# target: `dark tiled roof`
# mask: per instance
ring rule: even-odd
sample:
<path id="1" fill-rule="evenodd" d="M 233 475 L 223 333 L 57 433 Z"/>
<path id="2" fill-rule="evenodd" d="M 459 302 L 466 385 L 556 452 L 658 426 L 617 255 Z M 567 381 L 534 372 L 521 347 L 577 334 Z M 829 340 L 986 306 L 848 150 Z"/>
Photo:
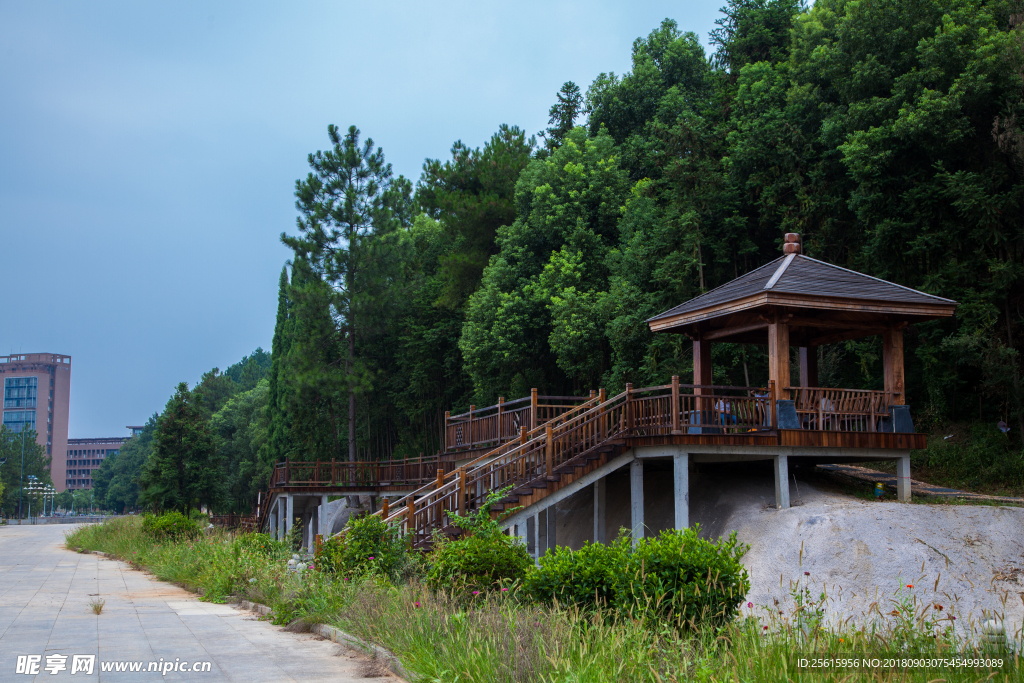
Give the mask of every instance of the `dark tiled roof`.
<path id="1" fill-rule="evenodd" d="M 953 301 L 915 290 L 801 255 L 797 255 L 768 291 L 779 293 L 808 295 L 918 304 L 953 304 Z M 783 256 L 730 282 L 671 309 L 650 319 L 655 320 L 693 312 L 709 307 L 741 299 L 766 291 L 766 286 L 787 258 Z"/>

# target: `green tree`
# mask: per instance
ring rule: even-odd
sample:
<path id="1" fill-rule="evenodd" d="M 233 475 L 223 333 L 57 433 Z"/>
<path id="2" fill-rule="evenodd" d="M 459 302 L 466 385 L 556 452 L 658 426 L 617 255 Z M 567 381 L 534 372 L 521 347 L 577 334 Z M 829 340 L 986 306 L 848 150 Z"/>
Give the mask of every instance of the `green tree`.
<path id="1" fill-rule="evenodd" d="M 107 457 L 93 474 L 93 489 L 95 498 L 104 508 L 121 513 L 136 509 L 139 503 L 139 481 L 151 454 L 159 416 L 155 414 L 149 418 L 140 434 L 133 436 L 119 448 L 117 453 Z"/>
<path id="2" fill-rule="evenodd" d="M 577 118 L 583 113 L 584 99 L 578 86 L 573 81 L 566 81 L 556 95 L 556 102 L 549 111 L 549 127 L 539 134 L 544 140 L 546 146 L 551 149 L 561 144 L 567 134 L 575 127 Z"/>
<path id="3" fill-rule="evenodd" d="M 601 335 L 590 336 L 593 320 L 601 318 L 601 294 L 607 279 L 605 260 L 609 247 L 617 241 L 617 221 L 628 186 L 625 172 L 620 168 L 614 142 L 606 132 L 589 139 L 584 128 L 572 130 L 561 145 L 548 158 L 533 160 L 523 172 L 516 190 L 517 219 L 498 233 L 499 252 L 486 268 L 481 288 L 471 297 L 460 345 L 480 401 L 491 401 L 501 394 L 524 395 L 532 384 L 545 389 L 566 391 L 593 387 L 598 382 L 608 353 Z"/>
<path id="4" fill-rule="evenodd" d="M 221 478 L 225 483 L 225 495 L 218 505 L 218 510 L 248 514 L 256 500 L 258 491 L 266 486 L 273 464 L 267 456 L 268 423 L 267 414 L 269 383 L 265 378 L 254 389 L 234 395 L 210 420 L 210 428 L 214 435 L 222 472 Z"/>
<path id="5" fill-rule="evenodd" d="M 451 148 L 451 160 L 443 162 L 432 159 L 425 160 L 416 193 L 416 201 L 429 216 L 440 221 L 450 243 L 449 248 L 438 256 L 440 267 L 439 278 L 444 285 L 436 300 L 439 305 L 451 308 L 463 308 L 470 294 L 478 288 L 483 271 L 492 255 L 498 253 L 495 238 L 499 227 L 512 223 L 516 214 L 513 204 L 516 182 L 535 148 L 535 140 L 518 127 L 502 125 L 482 148 L 471 149 L 458 140 Z"/>
<path id="6" fill-rule="evenodd" d="M 19 495 L 22 491 L 22 485 L 28 485 L 28 478 L 31 474 L 44 484 L 52 484 L 49 471 L 51 458 L 46 454 L 45 449 L 36 442 L 37 434 L 34 429 L 28 429 L 24 432 L 15 432 L 0 424 L 0 460 L 6 459 L 7 463 L 0 467 L 0 477 L 5 493 L 1 503 L 3 511 L 8 517 L 18 513 Z M 22 493 L 22 514 L 27 512 L 27 504 Z M 22 479 L 22 457 L 24 451 L 24 479 Z"/>
<path id="7" fill-rule="evenodd" d="M 394 242 L 388 239 L 408 213 L 408 183 L 401 179 L 393 180 L 391 166 L 385 163 L 382 149 L 374 149 L 370 138 L 361 144 L 359 131 L 352 125 L 344 135 L 332 124 L 327 130 L 333 148 L 308 155 L 312 170 L 306 179 L 296 182 L 299 238 L 282 235 L 282 241 L 296 252 L 296 257 L 309 264 L 310 273 L 330 288 L 329 312 L 337 321 L 344 351 L 339 357 L 331 358 L 330 366 L 344 362 L 344 388 L 348 401 L 347 439 L 349 460 L 357 458 L 356 412 L 358 394 L 366 392 L 372 385 L 371 369 L 357 353 L 357 337 L 373 319 L 380 304 L 380 286 L 387 278 Z M 309 288 L 314 296 L 319 295 L 314 284 Z"/>
<path id="8" fill-rule="evenodd" d="M 221 493 L 221 472 L 218 465 L 214 441 L 198 397 L 188 389 L 187 383 L 181 382 L 158 420 L 153 439 L 153 451 L 147 461 L 140 480 L 140 502 L 157 510 L 177 510 L 188 514 L 191 509 L 217 503 Z"/>

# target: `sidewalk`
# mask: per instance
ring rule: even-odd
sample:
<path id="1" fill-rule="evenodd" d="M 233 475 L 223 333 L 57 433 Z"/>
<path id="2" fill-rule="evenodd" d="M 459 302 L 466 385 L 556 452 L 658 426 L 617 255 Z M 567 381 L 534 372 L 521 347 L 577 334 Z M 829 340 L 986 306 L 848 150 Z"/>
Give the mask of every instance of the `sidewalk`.
<path id="1" fill-rule="evenodd" d="M 1024 504 L 1024 498 L 985 495 L 942 487 L 911 479 L 911 489 L 912 495 L 958 498 L 969 500 L 979 500 L 1019 504 Z M 895 474 L 882 472 L 858 466 L 837 464 L 818 465 L 819 469 L 829 473 L 837 474 L 871 483 L 880 482 L 895 490 L 897 483 Z"/>
<path id="2" fill-rule="evenodd" d="M 333 643 L 309 634 L 289 633 L 232 606 L 199 602 L 194 595 L 176 586 L 158 581 L 128 565 L 92 554 L 80 554 L 63 549 L 64 534 L 70 527 L 62 525 L 0 526 L 0 681 L 185 681 L 262 683 L 288 681 L 314 682 L 364 680 L 373 667 L 366 658 L 347 653 Z M 209 672 L 147 672 L 148 663 L 163 662 L 210 663 Z M 16 673 L 19 655 L 41 655 L 37 676 Z M 101 671 L 102 662 L 142 662 L 141 673 Z M 93 674 L 71 673 L 74 655 L 95 655 Z M 44 670 L 49 655 L 67 656 L 64 670 L 51 674 Z M 106 600 L 100 616 L 93 614 L 89 602 L 98 599 Z"/>

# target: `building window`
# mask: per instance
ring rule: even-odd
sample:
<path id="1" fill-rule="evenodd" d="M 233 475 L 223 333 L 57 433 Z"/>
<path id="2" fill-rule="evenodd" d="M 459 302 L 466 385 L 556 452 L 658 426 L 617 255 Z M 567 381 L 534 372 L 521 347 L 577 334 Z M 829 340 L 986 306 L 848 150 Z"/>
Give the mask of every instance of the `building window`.
<path id="1" fill-rule="evenodd" d="M 5 410 L 3 414 L 3 425 L 12 431 L 16 433 L 20 432 L 24 429 L 35 429 L 35 411 L 7 411 Z"/>
<path id="2" fill-rule="evenodd" d="M 4 408 L 35 408 L 37 404 L 37 386 L 38 382 L 36 377 L 17 377 L 13 378 L 5 378 L 4 383 Z"/>

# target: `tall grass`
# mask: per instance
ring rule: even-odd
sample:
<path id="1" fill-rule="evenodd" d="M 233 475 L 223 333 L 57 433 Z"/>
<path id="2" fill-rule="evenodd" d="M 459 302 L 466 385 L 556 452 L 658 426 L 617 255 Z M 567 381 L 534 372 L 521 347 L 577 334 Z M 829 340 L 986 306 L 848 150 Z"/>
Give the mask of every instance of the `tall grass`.
<path id="1" fill-rule="evenodd" d="M 1020 680 L 1020 661 L 1005 649 L 990 651 L 958 641 L 936 621 L 929 621 L 926 607 L 911 600 L 900 603 L 901 617 L 857 627 L 823 625 L 821 606 L 805 599 L 783 614 L 773 607 L 756 619 L 748 608 L 744 618 L 717 631 L 679 629 L 676 624 L 635 620 L 615 613 L 539 606 L 519 599 L 514 590 L 473 596 L 469 591 L 433 592 L 414 580 L 397 586 L 380 577 L 345 581 L 313 570 L 298 574 L 286 570 L 290 549 L 263 537 L 240 537 L 218 530 L 193 541 L 159 542 L 144 534 L 138 519 L 126 518 L 76 530 L 67 537 L 68 548 L 102 550 L 214 600 L 248 599 L 271 606 L 276 623 L 307 622 L 329 623 L 394 652 L 417 682 L 474 683 L 566 682 L 581 683 L 616 681 L 663 683 L 670 681 L 1012 681 Z M 948 656 L 956 648 L 972 654 L 994 654 L 1006 660 L 1004 668 L 932 668 L 877 667 L 818 670 L 800 668 L 799 659 L 815 654 L 885 660 L 895 654 L 907 656 Z"/>

